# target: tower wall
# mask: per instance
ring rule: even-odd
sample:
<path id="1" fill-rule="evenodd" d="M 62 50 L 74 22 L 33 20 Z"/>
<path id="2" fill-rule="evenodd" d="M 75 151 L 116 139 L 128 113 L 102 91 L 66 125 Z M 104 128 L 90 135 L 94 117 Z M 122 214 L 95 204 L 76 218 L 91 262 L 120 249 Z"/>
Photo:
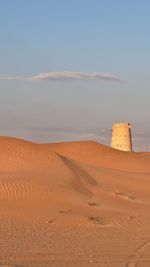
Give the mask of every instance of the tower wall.
<path id="1" fill-rule="evenodd" d="M 112 126 L 112 132 L 111 147 L 117 149 L 124 151 L 132 151 L 132 147 L 131 132 L 130 123 L 117 123 Z"/>

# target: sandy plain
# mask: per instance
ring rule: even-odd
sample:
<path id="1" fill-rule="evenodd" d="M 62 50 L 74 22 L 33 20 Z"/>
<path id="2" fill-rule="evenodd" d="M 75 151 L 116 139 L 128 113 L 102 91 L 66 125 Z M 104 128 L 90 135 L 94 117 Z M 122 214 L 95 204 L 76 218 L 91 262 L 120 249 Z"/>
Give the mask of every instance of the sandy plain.
<path id="1" fill-rule="evenodd" d="M 92 141 L 71 142 L 50 144 L 38 144 L 14 138 L 0 137 L 0 267 L 24 267 L 35 266 L 39 267 L 60 266 L 128 267 L 150 267 L 150 153 L 124 152 L 110 148 Z"/>

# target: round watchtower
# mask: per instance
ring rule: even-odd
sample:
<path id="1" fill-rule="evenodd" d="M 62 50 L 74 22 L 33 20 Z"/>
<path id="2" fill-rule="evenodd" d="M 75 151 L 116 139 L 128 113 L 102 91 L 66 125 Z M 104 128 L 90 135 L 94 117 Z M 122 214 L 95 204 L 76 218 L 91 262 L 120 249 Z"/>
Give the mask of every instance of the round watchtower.
<path id="1" fill-rule="evenodd" d="M 131 130 L 130 123 L 115 123 L 117 124 L 113 124 L 112 128 L 112 132 L 111 147 L 117 149 L 124 151 L 132 151 L 132 147 Z"/>

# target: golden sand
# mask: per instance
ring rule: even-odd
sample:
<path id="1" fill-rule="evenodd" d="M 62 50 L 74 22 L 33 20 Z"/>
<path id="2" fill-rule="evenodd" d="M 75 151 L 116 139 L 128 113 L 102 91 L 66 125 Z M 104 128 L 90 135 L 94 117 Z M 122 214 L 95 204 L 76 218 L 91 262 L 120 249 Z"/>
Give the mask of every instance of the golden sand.
<path id="1" fill-rule="evenodd" d="M 0 267 L 27 266 L 47 267 L 52 266 L 81 266 L 136 267 L 150 266 L 150 153 L 124 152 L 110 148 L 92 141 L 71 142 L 51 144 L 38 144 L 13 138 L 0 137 Z"/>

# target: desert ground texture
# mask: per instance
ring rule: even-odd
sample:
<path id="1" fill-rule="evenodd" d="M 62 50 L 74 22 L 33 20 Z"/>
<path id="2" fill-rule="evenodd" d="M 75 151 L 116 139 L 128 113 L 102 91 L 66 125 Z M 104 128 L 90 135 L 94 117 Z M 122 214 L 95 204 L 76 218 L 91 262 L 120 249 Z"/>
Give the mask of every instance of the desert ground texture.
<path id="1" fill-rule="evenodd" d="M 150 153 L 125 152 L 113 149 L 92 141 L 68 142 L 64 143 L 38 144 L 14 138 L 0 137 L 0 267 L 31 267 L 67 266 L 121 267 L 150 267 Z"/>

